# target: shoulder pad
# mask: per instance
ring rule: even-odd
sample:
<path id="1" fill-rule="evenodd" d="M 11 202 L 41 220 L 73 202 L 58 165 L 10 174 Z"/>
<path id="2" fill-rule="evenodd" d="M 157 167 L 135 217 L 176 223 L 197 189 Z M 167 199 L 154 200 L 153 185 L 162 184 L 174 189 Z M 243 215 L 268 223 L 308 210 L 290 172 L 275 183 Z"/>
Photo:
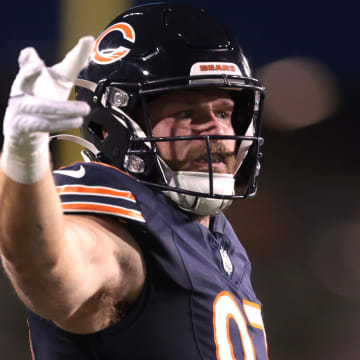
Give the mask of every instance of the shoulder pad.
<path id="1" fill-rule="evenodd" d="M 65 213 L 92 213 L 113 215 L 127 220 L 131 220 L 139 222 L 145 222 L 139 206 L 133 193 L 129 189 L 128 183 L 136 181 L 129 174 L 109 165 L 101 163 L 90 163 L 78 162 L 53 172 L 57 190 L 62 202 L 62 208 Z"/>

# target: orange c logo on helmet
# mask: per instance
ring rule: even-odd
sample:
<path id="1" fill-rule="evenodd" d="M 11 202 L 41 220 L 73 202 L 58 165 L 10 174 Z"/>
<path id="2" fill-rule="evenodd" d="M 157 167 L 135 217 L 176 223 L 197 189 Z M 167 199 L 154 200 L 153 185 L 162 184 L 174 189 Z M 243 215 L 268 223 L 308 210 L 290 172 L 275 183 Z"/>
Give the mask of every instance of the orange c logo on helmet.
<path id="1" fill-rule="evenodd" d="M 121 22 L 111 26 L 102 33 L 96 41 L 94 49 L 92 53 L 91 57 L 93 61 L 99 64 L 104 65 L 110 64 L 119 60 L 123 58 L 129 54 L 130 51 L 131 50 L 123 46 L 119 46 L 118 48 L 100 50 L 100 45 L 103 39 L 113 31 L 120 31 L 125 39 L 135 44 L 135 32 L 132 26 L 127 23 Z"/>

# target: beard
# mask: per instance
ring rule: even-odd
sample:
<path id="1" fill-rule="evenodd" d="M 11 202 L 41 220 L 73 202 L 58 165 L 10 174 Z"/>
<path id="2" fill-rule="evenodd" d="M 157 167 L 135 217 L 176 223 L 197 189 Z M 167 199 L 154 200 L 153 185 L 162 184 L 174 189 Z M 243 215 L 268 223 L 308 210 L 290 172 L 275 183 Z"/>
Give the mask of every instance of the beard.
<path id="1" fill-rule="evenodd" d="M 208 172 L 209 170 L 208 164 L 209 160 L 209 154 L 206 145 L 203 143 L 198 146 L 194 147 L 185 155 L 184 159 L 173 159 L 169 161 L 166 161 L 172 170 L 179 171 L 195 171 Z M 215 142 L 210 144 L 210 149 L 212 161 L 211 162 L 213 173 L 225 173 L 234 174 L 236 167 L 236 157 L 234 151 L 230 151 L 222 142 Z M 217 165 L 221 163 L 221 167 Z"/>

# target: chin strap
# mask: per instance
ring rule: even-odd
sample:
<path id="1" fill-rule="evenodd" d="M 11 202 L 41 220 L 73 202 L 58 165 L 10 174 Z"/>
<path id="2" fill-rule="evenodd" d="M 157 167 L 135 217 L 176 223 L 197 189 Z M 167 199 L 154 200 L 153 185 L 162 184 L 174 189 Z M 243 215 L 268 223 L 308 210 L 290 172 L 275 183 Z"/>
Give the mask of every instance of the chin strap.
<path id="1" fill-rule="evenodd" d="M 232 200 L 228 199 L 216 199 L 208 197 L 200 197 L 172 191 L 168 191 L 164 193 L 181 208 L 186 211 L 202 216 L 209 215 L 214 215 L 224 209 L 232 203 Z M 174 172 L 167 167 L 166 176 L 168 180 L 168 185 L 184 189 L 185 190 L 194 191 L 206 194 L 210 194 L 209 177 L 209 173 L 204 172 L 182 171 Z M 234 190 L 235 180 L 232 174 L 221 174 L 215 173 L 213 176 L 213 193 L 216 195 L 234 195 Z"/>

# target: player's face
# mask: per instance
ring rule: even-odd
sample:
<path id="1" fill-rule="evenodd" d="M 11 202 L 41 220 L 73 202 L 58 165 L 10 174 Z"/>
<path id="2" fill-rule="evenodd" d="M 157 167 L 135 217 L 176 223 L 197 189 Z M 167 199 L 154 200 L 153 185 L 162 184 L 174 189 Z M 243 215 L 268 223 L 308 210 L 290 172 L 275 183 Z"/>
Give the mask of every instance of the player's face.
<path id="1" fill-rule="evenodd" d="M 152 102 L 149 106 L 149 113 L 153 128 L 153 136 L 158 137 L 207 135 L 234 135 L 231 119 L 234 106 L 234 102 L 226 91 L 219 89 L 203 89 L 199 90 L 178 90 L 160 97 Z M 173 170 L 208 171 L 207 152 L 205 141 L 201 140 L 186 140 L 180 141 L 157 142 L 157 145 L 161 156 Z M 235 140 L 211 140 L 211 147 L 213 167 L 213 172 L 224 173 L 233 173 L 235 169 Z"/>

